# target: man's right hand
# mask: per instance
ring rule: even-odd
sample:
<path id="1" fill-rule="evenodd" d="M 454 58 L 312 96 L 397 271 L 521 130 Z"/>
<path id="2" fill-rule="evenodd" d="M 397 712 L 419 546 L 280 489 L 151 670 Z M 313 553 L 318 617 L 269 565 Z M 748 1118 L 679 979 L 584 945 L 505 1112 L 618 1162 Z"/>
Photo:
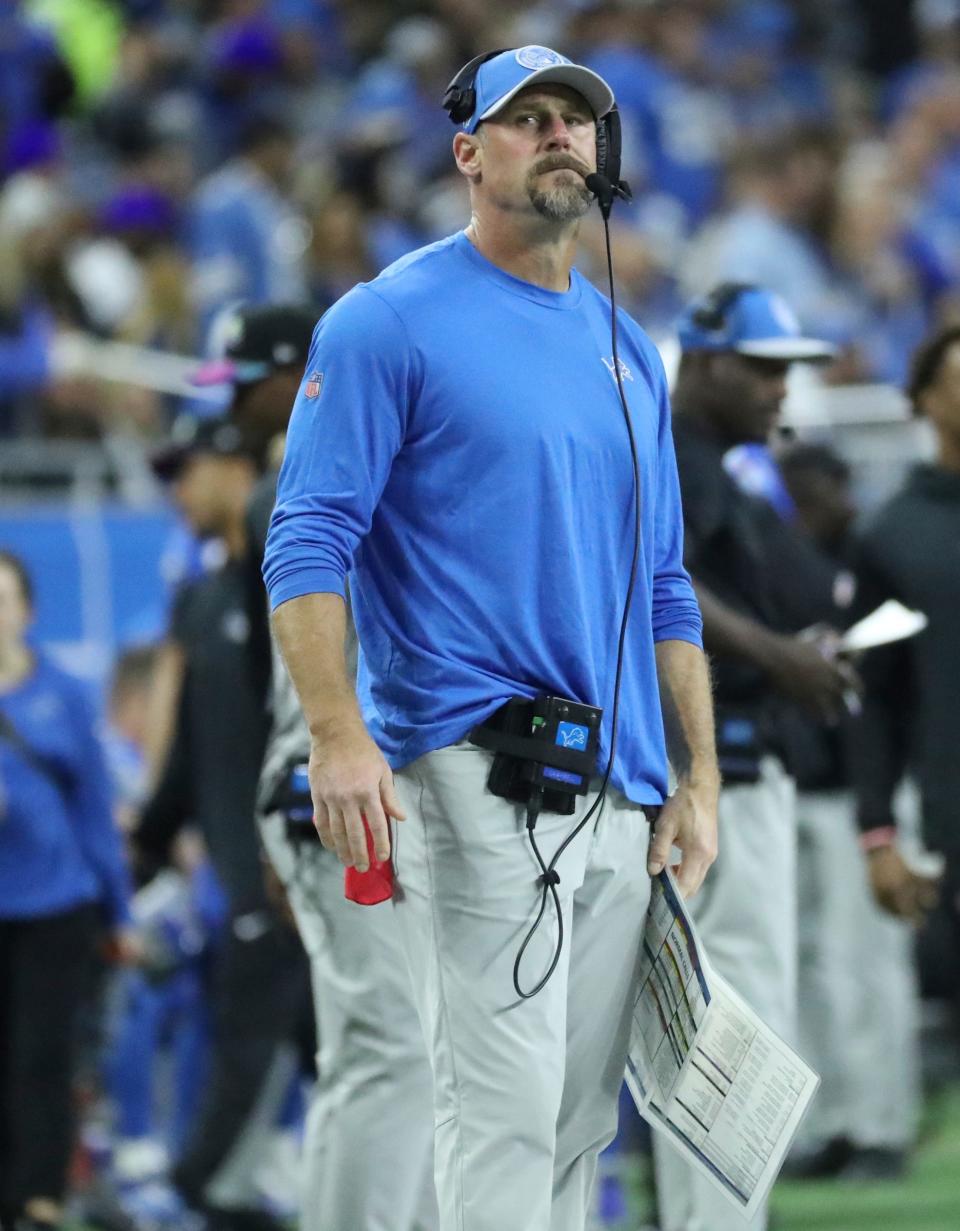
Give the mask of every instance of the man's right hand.
<path id="1" fill-rule="evenodd" d="M 773 634 L 766 645 L 765 664 L 772 683 L 782 693 L 798 703 L 821 720 L 830 723 L 838 721 L 848 706 L 851 696 L 858 697 L 861 690 L 859 678 L 851 665 L 842 659 L 827 657 L 814 641 Z"/>
<path id="2" fill-rule="evenodd" d="M 364 823 L 364 817 L 371 833 L 377 860 L 386 860 L 390 854 L 389 818 L 404 820 L 405 816 L 396 797 L 392 771 L 382 754 L 361 723 L 351 719 L 339 725 L 331 723 L 313 734 L 309 766 L 309 775 L 317 829 L 323 845 L 336 853 L 343 863 L 365 873 L 370 866 Z"/>
<path id="3" fill-rule="evenodd" d="M 876 847 L 866 855 L 868 874 L 874 896 L 879 906 L 890 914 L 917 924 L 922 923 L 926 915 L 936 904 L 939 894 L 939 885 L 936 879 L 918 874 L 911 868 L 895 845 Z"/>

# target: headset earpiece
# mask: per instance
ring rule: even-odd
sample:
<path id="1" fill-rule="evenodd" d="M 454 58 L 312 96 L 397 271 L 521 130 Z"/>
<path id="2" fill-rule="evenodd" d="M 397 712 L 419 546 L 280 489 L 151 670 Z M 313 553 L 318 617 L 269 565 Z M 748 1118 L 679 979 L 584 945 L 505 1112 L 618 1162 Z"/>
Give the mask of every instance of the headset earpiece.
<path id="1" fill-rule="evenodd" d="M 615 186 L 619 186 L 620 178 L 622 146 L 622 132 L 619 110 L 614 106 L 609 113 L 597 122 L 597 172 Z"/>
<path id="2" fill-rule="evenodd" d="M 609 178 L 607 171 L 609 160 L 609 141 L 608 126 L 605 118 L 596 122 L 596 155 L 597 173 L 605 178 Z"/>
<path id="3" fill-rule="evenodd" d="M 473 116 L 476 105 L 476 94 L 475 85 L 477 73 L 482 64 L 510 49 L 496 50 L 476 56 L 460 69 L 448 85 L 441 104 L 443 108 L 448 111 L 451 121 L 458 126 L 466 123 Z"/>
<path id="4" fill-rule="evenodd" d="M 619 111 L 615 105 L 609 113 L 596 122 L 596 150 L 597 172 L 586 177 L 587 186 L 596 196 L 604 218 L 608 218 L 614 199 L 618 197 L 625 201 L 633 200 L 630 185 L 620 178 L 622 143 L 622 131 Z"/>

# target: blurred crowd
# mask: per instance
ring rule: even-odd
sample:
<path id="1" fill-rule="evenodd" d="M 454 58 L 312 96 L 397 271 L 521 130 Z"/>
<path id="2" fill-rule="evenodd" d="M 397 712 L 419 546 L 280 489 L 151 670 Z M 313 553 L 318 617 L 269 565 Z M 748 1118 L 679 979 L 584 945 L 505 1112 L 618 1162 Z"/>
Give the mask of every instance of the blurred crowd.
<path id="1" fill-rule="evenodd" d="M 178 597 L 165 641 L 125 651 L 114 666 L 105 759 L 77 683 L 30 647 L 32 579 L 16 555 L 0 554 L 0 738 L 8 779 L 0 819 L 32 821 L 38 792 L 85 840 L 61 855 L 55 896 L 26 904 L 44 922 L 66 912 L 78 969 L 95 953 L 100 982 L 60 984 L 64 1024 L 87 1006 L 86 1065 L 35 1100 L 39 1114 L 79 1088 L 82 1116 L 78 1142 L 65 1113 L 51 1166 L 68 1158 L 87 1225 L 123 1231 L 164 1226 L 231 1231 L 274 1231 L 296 1214 L 306 1090 L 334 1091 L 349 1065 L 335 1027 L 320 1028 L 320 1086 L 315 1086 L 312 1013 L 332 1015 L 334 979 L 311 1006 L 307 962 L 291 925 L 291 903 L 320 989 L 316 904 L 293 872 L 285 892 L 262 863 L 254 816 L 272 815 L 302 859 L 322 860 L 280 804 L 254 800 L 267 737 L 265 703 L 270 653 L 258 563 L 274 491 L 275 450 L 301 377 L 313 320 L 347 290 L 410 250 L 463 227 L 470 199 L 449 155 L 453 128 L 438 102 L 457 67 L 481 49 L 545 43 L 594 68 L 614 86 L 624 121 L 624 170 L 636 198 L 611 224 L 619 297 L 654 337 L 670 333 L 683 305 L 722 284 L 756 283 L 784 296 L 807 331 L 835 347 L 826 381 L 907 385 L 915 408 L 942 436 L 941 458 L 907 485 L 906 542 L 878 533 L 872 541 L 876 603 L 894 594 L 927 610 L 942 642 L 925 639 L 914 684 L 930 703 L 912 751 L 896 744 L 902 715 L 916 703 L 898 662 L 864 671 L 866 717 L 875 719 L 862 777 L 885 787 L 871 812 L 839 753 L 837 732 L 810 718 L 790 732 L 800 796 L 800 936 L 788 938 L 803 997 L 798 1032 L 828 1091 L 791 1165 L 798 1174 L 874 1179 L 900 1176 L 916 1143 L 919 1110 L 914 929 L 936 897 L 922 851 L 891 865 L 894 825 L 918 830 L 917 807 L 890 800 L 908 763 L 944 833 L 956 828 L 949 712 L 955 701 L 955 571 L 900 583 L 903 561 L 947 561 L 957 509 L 960 314 L 960 0 L 558 0 L 525 6 L 482 0 L 0 0 L 0 436 L 98 440 L 117 433 L 140 439 L 205 557 Z M 867 578 L 848 460 L 818 443 L 768 449 L 747 432 L 711 471 L 715 483 L 763 497 L 772 508 L 751 506 L 781 563 L 782 522 L 815 562 L 827 619 L 840 628 L 855 615 L 853 571 Z M 229 357 L 232 403 L 227 418 L 181 416 L 181 399 L 153 377 L 149 351 Z M 823 614 L 796 575 L 801 620 L 774 623 L 782 657 L 757 679 L 756 692 L 802 704 L 818 648 L 799 644 Z M 22 851 L 0 868 L 8 913 L 0 912 L 0 963 L 40 972 L 66 936 L 39 931 L 26 952 L 12 895 L 27 892 Z M 956 840 L 950 837 L 947 883 L 945 959 L 926 935 L 924 989 L 944 1000 L 956 997 Z M 141 347 L 142 372 L 109 384 L 63 343 L 73 334 Z M 25 991 L 19 1072 L 29 1079 L 57 1044 L 55 1023 Z M 587 220 L 580 268 L 604 278 L 603 230 Z M 60 1226 L 60 1209 L 40 1205 L 15 1227 Z M 706 360 L 693 405 L 720 388 Z M 245 339 L 231 333 L 239 304 L 247 314 Z M 90 915 L 110 884 L 109 918 Z M 683 496 L 690 508 L 702 486 L 695 474 Z M 73 796 L 94 781 L 98 799 Z M 743 408 L 736 386 L 723 406 Z"/>
<path id="2" fill-rule="evenodd" d="M 406 251 L 460 228 L 467 210 L 465 188 L 450 159 L 451 124 L 437 103 L 457 67 L 480 48 L 539 42 L 559 48 L 605 75 L 617 94 L 625 127 L 625 167 L 637 200 L 616 222 L 616 263 L 623 301 L 655 335 L 668 329 L 684 297 L 732 277 L 788 291 L 806 326 L 838 343 L 841 353 L 828 378 L 837 381 L 902 381 L 909 353 L 930 327 L 958 311 L 953 288 L 960 265 L 960 5 L 954 0 L 821 0 L 574 0 L 527 6 L 470 0 L 348 4 L 340 0 L 5 0 L 0 10 L 0 433 L 95 438 L 108 432 L 156 435 L 173 409 L 144 370 L 141 385 L 109 386 L 64 362 L 57 336 L 73 331 L 189 355 L 216 348 L 217 315 L 230 304 L 310 300 L 320 308 Z M 601 274 L 599 229 L 581 261 L 589 274 Z"/>

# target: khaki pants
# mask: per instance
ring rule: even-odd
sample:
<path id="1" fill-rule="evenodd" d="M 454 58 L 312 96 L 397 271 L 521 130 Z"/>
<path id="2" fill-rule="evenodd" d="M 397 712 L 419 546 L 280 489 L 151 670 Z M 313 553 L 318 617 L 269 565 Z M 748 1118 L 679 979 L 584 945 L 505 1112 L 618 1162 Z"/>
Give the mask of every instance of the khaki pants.
<path id="1" fill-rule="evenodd" d="M 548 985 L 532 1000 L 518 998 L 511 979 L 515 956 L 539 908 L 538 870 L 526 836 L 523 810 L 485 791 L 491 755 L 463 743 L 427 755 L 397 774 L 398 791 L 408 819 L 395 828 L 398 890 L 394 901 L 433 1067 L 437 1189 L 442 1231 L 584 1231 L 598 1153 L 615 1135 L 640 942 L 650 891 L 646 862 L 649 824 L 642 810 L 612 790 L 598 824 L 591 822 L 566 850 L 558 866 L 565 936 L 561 961 Z M 522 965 L 521 986 L 532 987 L 547 969 L 555 946 L 556 922 L 552 903 Z M 535 831 L 546 863 L 594 797 L 592 792 L 573 818 L 543 813 Z"/>
<path id="2" fill-rule="evenodd" d="M 777 759 L 768 756 L 762 763 L 760 780 L 754 784 L 730 785 L 721 790 L 719 814 L 719 855 L 700 892 L 689 904 L 712 967 L 737 990 L 766 1023 L 790 1044 L 796 1046 L 797 949 L 796 906 L 796 822 L 794 785 Z M 661 1231 L 762 1231 L 767 1224 L 765 1211 L 748 1222 L 722 1194 L 696 1172 L 658 1134 L 653 1137 Z"/>
<path id="3" fill-rule="evenodd" d="M 430 1069 L 391 905 L 359 906 L 343 897 L 343 868 L 336 856 L 316 843 L 300 844 L 296 854 L 284 837 L 282 819 L 274 815 L 261 824 L 265 847 L 285 885 L 311 965 L 318 1036 L 318 1079 L 308 1116 L 303 1159 L 302 1231 L 435 1231 L 437 1220 L 432 1174 L 433 1143 Z"/>

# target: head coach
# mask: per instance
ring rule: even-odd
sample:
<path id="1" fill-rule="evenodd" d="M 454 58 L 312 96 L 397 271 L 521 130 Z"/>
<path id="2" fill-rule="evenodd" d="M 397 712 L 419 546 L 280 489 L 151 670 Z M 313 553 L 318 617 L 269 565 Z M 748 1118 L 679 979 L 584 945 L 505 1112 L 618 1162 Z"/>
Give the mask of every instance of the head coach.
<path id="1" fill-rule="evenodd" d="M 592 71 L 540 46 L 478 56 L 453 81 L 444 102 L 458 128 L 452 153 L 470 188 L 472 217 L 466 230 L 406 257 L 348 294 L 326 314 L 316 331 L 289 431 L 264 566 L 274 623 L 312 734 L 311 783 L 319 831 L 347 866 L 368 867 L 365 816 L 379 857 L 389 852 L 391 818 L 396 882 L 392 908 L 404 943 L 434 1072 L 435 1159 L 442 1231 L 583 1231 L 598 1152 L 615 1133 L 640 935 L 654 874 L 679 844 L 681 887 L 698 888 L 716 852 L 717 774 L 700 611 L 682 562 L 682 520 L 663 366 L 645 333 L 572 269 L 580 220 L 617 180 L 609 165 L 614 95 Z M 343 667 L 344 577 L 349 572 L 361 658 L 356 690 Z M 588 773 L 572 772 L 577 747 L 594 750 Z M 543 900 L 550 910 L 516 962 Z M 667 803 L 667 755 L 680 783 Z M 598 784 L 615 746 L 601 811 Z M 663 804 L 649 850 L 649 815 Z"/>

